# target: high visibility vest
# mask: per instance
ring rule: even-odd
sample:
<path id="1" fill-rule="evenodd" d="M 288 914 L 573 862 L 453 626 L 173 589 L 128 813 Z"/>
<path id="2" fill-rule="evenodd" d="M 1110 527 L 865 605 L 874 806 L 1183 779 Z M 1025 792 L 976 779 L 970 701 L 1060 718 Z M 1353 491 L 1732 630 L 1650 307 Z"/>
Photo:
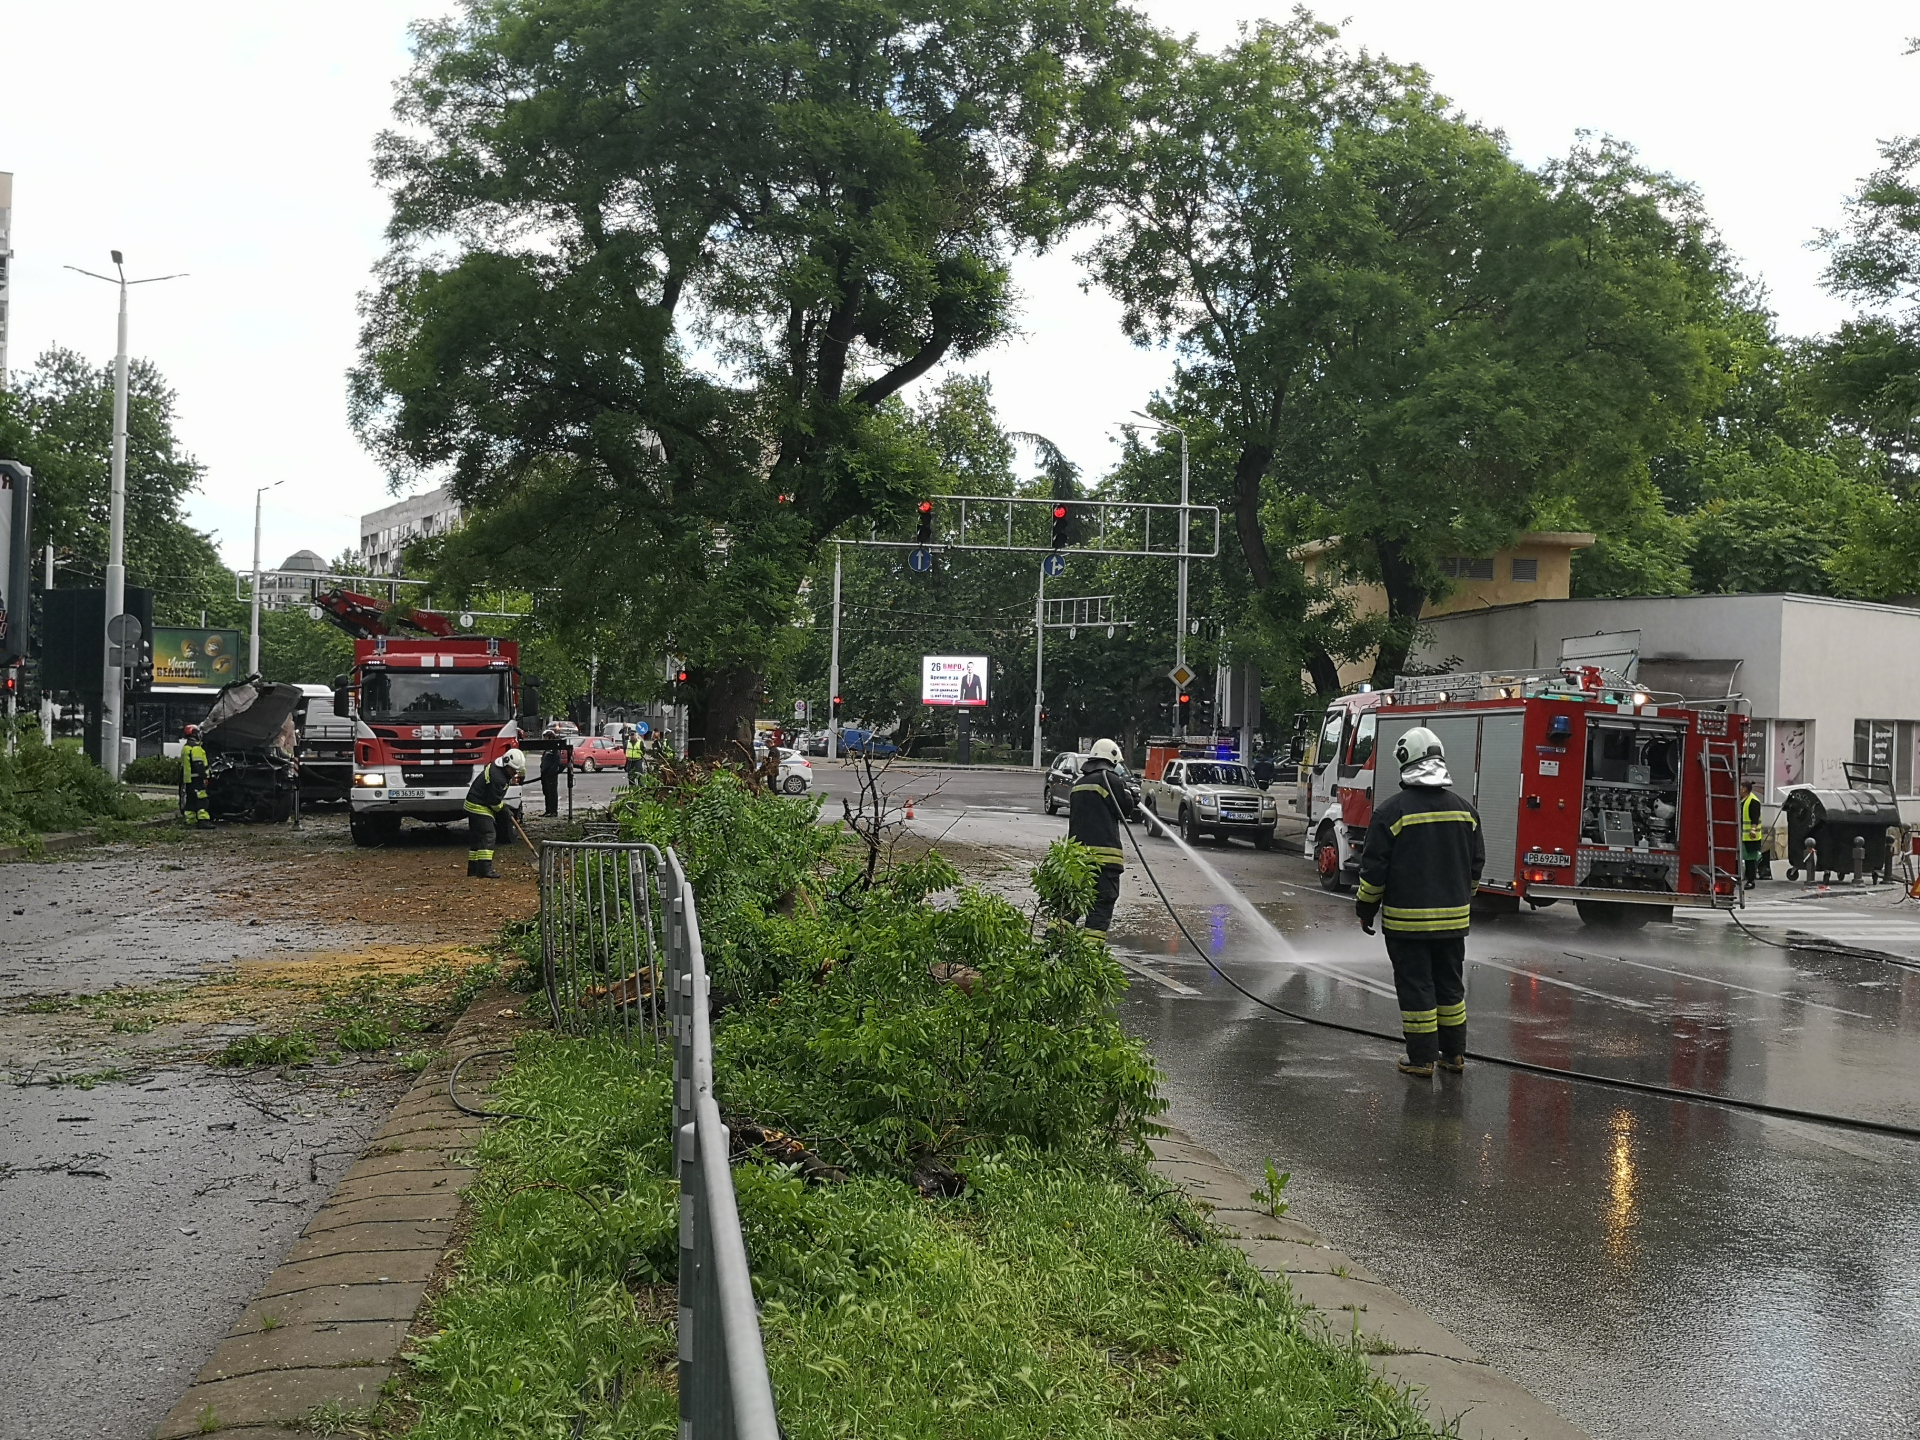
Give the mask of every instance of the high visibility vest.
<path id="1" fill-rule="evenodd" d="M 183 744 L 181 752 L 183 783 L 191 787 L 205 777 L 208 765 L 208 756 L 203 747 L 196 742 L 188 742 Z"/>
<path id="2" fill-rule="evenodd" d="M 636 735 L 627 741 L 625 748 L 626 759 L 630 762 L 641 761 L 644 757 L 644 747 L 641 738 Z"/>
<path id="3" fill-rule="evenodd" d="M 1761 817 L 1761 801 L 1757 795 L 1749 794 L 1742 799 L 1742 811 L 1741 838 L 1743 843 L 1756 844 L 1763 842 L 1765 837 Z"/>

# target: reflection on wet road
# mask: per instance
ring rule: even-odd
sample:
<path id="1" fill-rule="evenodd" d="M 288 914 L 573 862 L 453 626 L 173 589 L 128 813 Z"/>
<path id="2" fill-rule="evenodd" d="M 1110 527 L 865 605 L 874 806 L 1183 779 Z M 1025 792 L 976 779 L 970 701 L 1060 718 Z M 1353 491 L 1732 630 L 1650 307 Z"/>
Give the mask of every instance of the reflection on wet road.
<path id="1" fill-rule="evenodd" d="M 1247 1175 L 1272 1156 L 1293 1173 L 1294 1208 L 1600 1440 L 1741 1435 L 1863 1437 L 1920 1435 L 1920 1144 L 1474 1065 L 1466 1075 L 1416 1083 L 1396 1074 L 1389 1045 L 1287 1021 L 1238 996 L 1181 943 L 1170 924 L 1137 909 L 1133 932 L 1114 936 L 1132 962 L 1197 994 L 1142 980 L 1131 989 L 1126 1016 L 1164 1066 L 1181 1123 Z M 1558 910 L 1476 924 L 1469 946 L 1470 1041 L 1474 1048 L 1538 1064 L 1920 1127 L 1920 973 L 1868 959 L 1770 950 L 1723 926 L 1683 921 L 1630 935 L 1592 931 Z M 1235 857 L 1246 890 L 1298 951 L 1298 965 L 1263 957 L 1226 906 L 1182 905 L 1187 926 L 1244 987 L 1277 1004 L 1384 1031 L 1399 1029 L 1383 949 L 1354 925 L 1350 900 L 1268 883 Z"/>

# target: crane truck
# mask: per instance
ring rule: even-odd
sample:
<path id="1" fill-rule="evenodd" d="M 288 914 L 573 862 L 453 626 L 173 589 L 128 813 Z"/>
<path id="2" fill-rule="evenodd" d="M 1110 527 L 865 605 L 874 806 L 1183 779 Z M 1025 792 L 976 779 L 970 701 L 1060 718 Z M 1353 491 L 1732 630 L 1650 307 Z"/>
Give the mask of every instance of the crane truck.
<path id="1" fill-rule="evenodd" d="M 452 620 L 436 612 L 382 604 L 376 598 L 337 588 L 315 598 L 316 609 L 354 638 L 353 671 L 335 679 L 333 712 L 354 722 L 352 783 L 349 795 L 351 833 L 356 845 L 377 846 L 396 839 L 407 817 L 432 825 L 462 821 L 465 799 L 475 772 L 521 743 L 519 650 L 517 641 L 485 636 L 455 635 Z M 522 796 L 518 786 L 509 791 L 508 802 L 517 815 Z"/>

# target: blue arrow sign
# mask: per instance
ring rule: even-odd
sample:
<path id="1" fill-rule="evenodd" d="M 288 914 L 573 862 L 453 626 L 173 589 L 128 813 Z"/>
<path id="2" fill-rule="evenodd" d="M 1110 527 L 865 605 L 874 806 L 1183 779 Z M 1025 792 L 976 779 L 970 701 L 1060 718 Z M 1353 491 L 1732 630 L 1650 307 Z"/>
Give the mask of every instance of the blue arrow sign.
<path id="1" fill-rule="evenodd" d="M 911 570 L 917 573 L 929 573 L 933 567 L 933 556 L 929 549 L 923 547 L 912 550 L 909 555 L 909 565 Z"/>
<path id="2" fill-rule="evenodd" d="M 1064 556 L 1056 552 L 1048 555 L 1043 562 L 1043 574 L 1049 578 L 1056 578 L 1063 574 L 1067 564 Z"/>

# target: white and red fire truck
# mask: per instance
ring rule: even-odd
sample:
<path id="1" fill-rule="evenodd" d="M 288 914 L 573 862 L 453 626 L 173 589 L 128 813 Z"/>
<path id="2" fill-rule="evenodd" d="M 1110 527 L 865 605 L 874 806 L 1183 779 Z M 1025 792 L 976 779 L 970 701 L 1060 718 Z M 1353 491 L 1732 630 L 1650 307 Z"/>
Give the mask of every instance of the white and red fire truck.
<path id="1" fill-rule="evenodd" d="M 355 669 L 335 687 L 335 712 L 354 719 L 354 773 L 349 799 L 351 833 L 357 845 L 379 845 L 397 836 L 406 817 L 438 825 L 463 821 L 466 796 L 476 770 L 520 744 L 518 642 L 483 636 L 455 636 L 451 621 L 435 612 L 383 607 L 376 598 L 335 590 L 315 600 L 325 615 L 355 636 Z M 421 639 L 384 633 L 400 626 L 427 632 Z M 507 803 L 517 812 L 521 803 L 519 786 L 512 788 Z"/>
<path id="2" fill-rule="evenodd" d="M 1328 890 L 1353 886 L 1378 784 L 1395 785 L 1394 747 L 1405 730 L 1423 725 L 1441 738 L 1456 789 L 1480 812 L 1488 857 L 1479 889 L 1484 902 L 1516 908 L 1571 900 L 1589 924 L 1635 925 L 1670 916 L 1675 906 L 1739 905 L 1739 765 L 1748 719 L 1741 700 L 1691 702 L 1646 691 L 1590 666 L 1555 671 L 1399 677 L 1393 690 L 1363 691 L 1334 699 L 1302 761 L 1302 802 L 1308 823 L 1304 848 Z"/>

